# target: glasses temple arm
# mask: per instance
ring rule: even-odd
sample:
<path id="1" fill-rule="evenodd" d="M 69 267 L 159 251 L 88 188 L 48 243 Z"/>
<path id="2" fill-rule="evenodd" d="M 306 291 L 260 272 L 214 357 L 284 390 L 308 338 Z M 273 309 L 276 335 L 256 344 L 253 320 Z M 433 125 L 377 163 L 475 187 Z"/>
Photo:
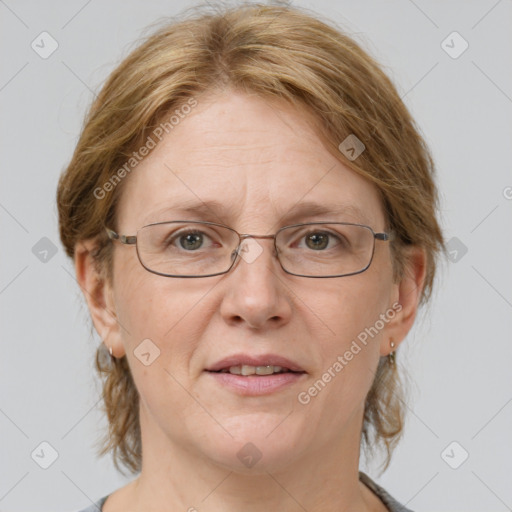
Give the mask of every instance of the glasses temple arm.
<path id="1" fill-rule="evenodd" d="M 117 240 L 122 243 L 124 244 L 131 245 L 135 245 L 136 243 L 137 237 L 135 236 L 130 236 L 120 235 L 114 231 L 107 227 L 105 227 L 108 237 L 112 240 Z"/>

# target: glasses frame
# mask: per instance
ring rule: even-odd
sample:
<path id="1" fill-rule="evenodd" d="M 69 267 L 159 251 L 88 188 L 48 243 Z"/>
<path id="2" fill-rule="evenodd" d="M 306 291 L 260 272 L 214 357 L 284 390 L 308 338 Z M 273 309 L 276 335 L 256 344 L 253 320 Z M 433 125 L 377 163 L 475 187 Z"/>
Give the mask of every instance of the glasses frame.
<path id="1" fill-rule="evenodd" d="M 370 266 L 374 257 L 376 240 L 385 241 L 391 241 L 393 238 L 393 232 L 376 232 L 369 226 L 362 224 L 346 222 L 322 221 L 302 223 L 295 224 L 281 227 L 274 235 L 263 235 L 243 234 L 239 233 L 234 229 L 228 226 L 218 223 L 206 221 L 188 220 L 179 220 L 177 221 L 165 221 L 153 223 L 143 226 L 138 230 L 136 235 L 122 235 L 107 227 L 105 229 L 109 239 L 113 241 L 117 241 L 125 245 L 130 245 L 136 247 L 137 256 L 141 264 L 148 272 L 165 277 L 186 278 L 196 278 L 211 277 L 226 274 L 233 268 L 239 259 L 241 246 L 243 241 L 248 238 L 270 239 L 274 239 L 274 248 L 276 257 L 283 271 L 291 275 L 309 278 L 328 278 L 345 277 L 359 274 L 367 270 Z M 239 239 L 238 245 L 231 255 L 235 254 L 233 261 L 227 270 L 211 274 L 201 275 L 181 275 L 167 274 L 150 269 L 144 264 L 140 255 L 137 240 L 138 233 L 144 228 L 155 225 L 168 224 L 170 223 L 197 224 L 203 224 L 221 227 L 228 229 L 237 235 Z M 279 233 L 288 228 L 305 226 L 310 225 L 324 225 L 326 224 L 357 226 L 365 228 L 371 232 L 373 236 L 373 244 L 369 263 L 361 270 L 345 274 L 341 274 L 322 276 L 313 276 L 294 273 L 287 270 L 283 265 L 279 256 L 276 239 Z"/>

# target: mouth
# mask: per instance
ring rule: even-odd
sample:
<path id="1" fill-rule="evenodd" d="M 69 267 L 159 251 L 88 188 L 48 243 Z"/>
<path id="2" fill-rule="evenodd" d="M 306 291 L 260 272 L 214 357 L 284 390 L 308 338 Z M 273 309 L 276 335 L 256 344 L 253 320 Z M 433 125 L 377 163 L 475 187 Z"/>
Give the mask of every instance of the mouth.
<path id="1" fill-rule="evenodd" d="M 253 356 L 245 354 L 236 354 L 225 358 L 205 369 L 205 373 L 211 377 L 216 386 L 241 396 L 263 396 L 283 391 L 289 387 L 298 385 L 306 379 L 307 372 L 297 363 L 285 357 L 273 354 L 257 355 Z"/>
<path id="2" fill-rule="evenodd" d="M 243 354 L 235 354 L 218 361 L 205 369 L 205 371 L 215 373 L 228 373 L 233 375 L 246 376 L 256 375 L 257 376 L 264 376 L 282 373 L 307 373 L 299 364 L 285 357 L 274 354 L 253 355 Z"/>
<path id="3" fill-rule="evenodd" d="M 270 395 L 284 390 L 292 386 L 296 386 L 303 382 L 306 377 L 306 372 L 302 371 L 292 371 L 289 369 L 271 365 L 260 365 L 256 367 L 248 365 L 237 365 L 215 371 L 206 370 L 205 374 L 212 378 L 215 386 L 219 386 L 223 389 L 241 396 L 259 396 Z"/>
<path id="4" fill-rule="evenodd" d="M 209 370 L 205 370 L 214 373 L 229 373 L 233 375 L 247 376 L 254 375 L 260 376 L 264 376 L 283 373 L 306 373 L 303 371 L 294 371 L 288 368 L 276 365 L 261 365 L 257 366 L 247 365 L 236 365 L 224 368 L 220 370 L 215 371 Z"/>

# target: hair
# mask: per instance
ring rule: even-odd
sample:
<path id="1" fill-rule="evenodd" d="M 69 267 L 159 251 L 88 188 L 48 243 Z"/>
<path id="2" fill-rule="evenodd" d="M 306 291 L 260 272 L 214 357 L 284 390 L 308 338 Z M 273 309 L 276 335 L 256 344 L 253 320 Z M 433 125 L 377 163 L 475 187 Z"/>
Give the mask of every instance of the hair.
<path id="1" fill-rule="evenodd" d="M 98 271 L 109 283 L 112 276 L 112 244 L 105 233 L 104 226 L 117 229 L 116 209 L 123 187 L 127 161 L 134 167 L 133 156 L 172 113 L 195 101 L 204 93 L 229 89 L 287 102 L 312 114 L 329 149 L 340 161 L 375 185 L 380 194 L 388 228 L 396 235 L 391 245 L 394 279 L 400 280 L 407 270 L 407 247 L 422 247 L 426 255 L 426 276 L 420 297 L 420 305 L 425 304 L 431 296 L 439 253 L 446 250 L 437 217 L 439 199 L 435 183 L 435 167 L 427 146 L 395 87 L 378 63 L 355 41 L 334 24 L 297 7 L 249 4 L 207 11 L 201 6 L 181 19 L 165 20 L 165 24 L 144 39 L 111 74 L 90 107 L 71 161 L 60 177 L 57 194 L 60 236 L 68 257 L 74 258 L 76 243 L 90 239 L 95 241 L 94 261 Z M 121 473 L 120 463 L 134 473 L 140 471 L 142 458 L 139 416 L 139 396 L 125 356 L 105 364 L 103 343 L 96 352 L 96 368 L 103 383 L 103 398 L 109 426 L 104 435 L 99 455 L 111 452 L 116 467 Z M 404 426 L 404 391 L 399 370 L 382 356 L 365 403 L 361 443 L 370 454 L 377 447 L 384 448 L 386 469 Z M 354 135 L 365 144 L 365 150 L 354 160 L 348 159 L 338 147 L 350 135 Z"/>

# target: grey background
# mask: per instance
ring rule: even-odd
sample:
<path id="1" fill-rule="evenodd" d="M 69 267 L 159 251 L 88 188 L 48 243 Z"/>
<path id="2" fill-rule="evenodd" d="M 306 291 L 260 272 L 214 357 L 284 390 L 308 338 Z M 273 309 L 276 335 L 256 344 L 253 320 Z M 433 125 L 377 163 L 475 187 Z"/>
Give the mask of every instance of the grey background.
<path id="1" fill-rule="evenodd" d="M 512 273 L 512 187 L 511 159 L 512 105 L 512 5 L 510 0 L 454 1 L 324 1 L 296 2 L 334 20 L 360 41 L 388 69 L 431 146 L 438 167 L 442 204 L 442 225 L 454 251 L 442 271 L 433 304 L 416 325 L 399 357 L 412 377 L 405 437 L 397 449 L 390 469 L 380 477 L 363 461 L 362 467 L 400 501 L 416 511 L 512 511 L 512 391 L 511 387 Z M 193 3 L 173 1 L 0 1 L 1 66 L 0 77 L 0 130 L 2 185 L 0 189 L 0 221 L 3 244 L 0 274 L 2 337 L 0 364 L 0 510 L 67 511 L 80 509 L 132 479 L 117 474 L 109 458 L 95 459 L 93 442 L 106 423 L 99 411 L 100 388 L 93 369 L 93 352 L 100 339 L 91 333 L 87 313 L 69 262 L 58 240 L 55 193 L 58 176 L 71 157 L 87 106 L 110 71 L 135 46 L 145 27 L 163 16 L 174 15 Z M 30 45 L 42 31 L 48 31 L 60 46 L 48 59 L 42 59 Z M 58 452 L 58 459 L 44 470 L 30 456 L 45 440 Z M 440 44 L 456 30 L 470 46 L 457 58 L 450 57 Z M 470 456 L 457 470 L 449 466 L 459 464 L 464 449 Z M 461 49 L 461 41 L 451 38 L 452 53 Z M 460 445 L 446 455 L 441 454 L 454 440 Z M 56 254 L 39 252 L 50 244 L 56 246 Z"/>

